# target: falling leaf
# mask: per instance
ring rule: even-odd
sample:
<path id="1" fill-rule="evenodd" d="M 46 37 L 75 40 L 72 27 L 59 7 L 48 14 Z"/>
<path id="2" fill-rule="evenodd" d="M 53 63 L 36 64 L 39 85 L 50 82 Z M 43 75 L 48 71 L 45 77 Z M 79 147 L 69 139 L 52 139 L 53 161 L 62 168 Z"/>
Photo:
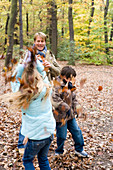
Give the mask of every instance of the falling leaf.
<path id="1" fill-rule="evenodd" d="M 16 64 L 17 64 L 18 60 L 16 58 L 12 58 L 14 59 L 11 59 L 11 63 Z"/>
<path id="2" fill-rule="evenodd" d="M 85 78 L 84 78 L 80 80 L 80 88 L 84 88 L 83 87 L 87 79 Z"/>
<path id="3" fill-rule="evenodd" d="M 64 107 L 66 106 L 62 105 L 61 110 L 64 112 L 66 108 Z"/>
<path id="4" fill-rule="evenodd" d="M 63 87 L 62 92 L 68 92 L 68 87 Z"/>
<path id="5" fill-rule="evenodd" d="M 17 73 L 13 76 L 11 74 L 8 78 L 7 76 L 7 82 L 13 81 L 12 82 L 16 81 L 16 77 Z"/>
<path id="6" fill-rule="evenodd" d="M 40 56 L 43 62 L 45 61 L 45 60 L 44 56 Z"/>
<path id="7" fill-rule="evenodd" d="M 76 87 L 73 87 L 71 90 L 72 92 L 76 90 Z"/>
<path id="8" fill-rule="evenodd" d="M 76 109 L 78 116 L 82 111 L 82 107 L 79 105 L 78 106 L 77 104 Z"/>
<path id="9" fill-rule="evenodd" d="M 11 71 L 13 67 L 12 64 L 13 63 L 9 63 L 7 67 L 8 71 Z"/>
<path id="10" fill-rule="evenodd" d="M 65 119 L 61 119 L 61 124 L 62 122 L 61 126 L 64 126 L 66 122 Z"/>
<path id="11" fill-rule="evenodd" d="M 32 91 L 30 90 L 28 90 L 28 93 L 32 93 Z"/>
<path id="12" fill-rule="evenodd" d="M 54 87 L 60 87 L 61 85 L 61 83 L 55 79 L 54 81 L 53 79 L 53 83 Z"/>
<path id="13" fill-rule="evenodd" d="M 3 53 L 1 56 L 0 54 L 0 59 L 4 59 L 5 57 Z"/>
<path id="14" fill-rule="evenodd" d="M 98 89 L 98 91 L 102 91 L 103 87 L 101 86 L 99 86 Z"/>
<path id="15" fill-rule="evenodd" d="M 54 110 L 54 115 L 55 113 L 58 117 L 59 112 L 58 114 L 58 111 Z"/>
<path id="16" fill-rule="evenodd" d="M 49 71 L 49 67 L 44 67 L 44 71 L 47 72 Z"/>
<path id="17" fill-rule="evenodd" d="M 3 72 L 7 72 L 7 67 L 3 67 L 3 71 L 2 69 Z"/>

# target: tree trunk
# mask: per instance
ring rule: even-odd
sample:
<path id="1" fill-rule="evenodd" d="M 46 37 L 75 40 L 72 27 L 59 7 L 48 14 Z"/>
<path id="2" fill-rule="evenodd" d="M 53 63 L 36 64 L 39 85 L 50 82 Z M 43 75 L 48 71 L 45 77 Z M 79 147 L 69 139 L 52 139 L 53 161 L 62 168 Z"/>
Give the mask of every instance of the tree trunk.
<path id="1" fill-rule="evenodd" d="M 57 56 L 57 9 L 56 2 L 53 0 L 52 7 L 52 41 L 51 48 L 54 55 Z"/>
<path id="2" fill-rule="evenodd" d="M 8 44 L 6 56 L 5 62 L 5 66 L 9 66 L 8 65 L 10 62 L 12 58 L 13 50 L 13 45 L 14 41 L 13 37 L 14 33 L 14 27 L 16 22 L 17 10 L 17 0 L 12 0 L 11 5 L 11 10 L 9 22 L 8 29 Z"/>
<path id="3" fill-rule="evenodd" d="M 49 46 L 52 51 L 56 57 L 57 53 L 57 9 L 56 2 L 55 0 L 51 0 L 47 2 L 47 6 L 48 4 L 49 6 L 47 9 L 48 15 L 47 19 L 48 17 L 47 24 L 46 33 L 49 34 L 49 39 L 50 43 L 49 45 L 51 46 Z"/>
<path id="4" fill-rule="evenodd" d="M 106 47 L 105 48 L 106 54 L 109 54 L 108 39 L 108 35 L 107 26 L 107 16 L 109 4 L 109 0 L 106 0 L 106 4 L 104 10 L 104 34 Z"/>
<path id="5" fill-rule="evenodd" d="M 19 0 L 19 10 L 20 14 L 19 17 L 20 31 L 20 49 L 23 49 L 23 29 L 22 16 L 22 0 Z"/>
<path id="6" fill-rule="evenodd" d="M 6 39 L 7 35 L 8 28 L 9 18 L 9 14 L 8 12 L 7 17 L 5 29 L 5 37 L 4 48 L 4 52 L 3 53 L 7 52 L 6 51 L 7 37 Z M 10 10 L 10 6 L 9 9 L 7 10 Z M 10 0 L 9 1 L 10 3 Z"/>
<path id="7" fill-rule="evenodd" d="M 26 12 L 26 33 L 28 37 L 29 33 L 28 35 L 29 28 L 29 24 L 28 19 L 28 12 Z"/>
<path id="8" fill-rule="evenodd" d="M 69 0 L 69 6 L 68 13 L 69 27 L 70 41 L 74 41 L 74 36 L 73 23 L 72 10 L 72 6 L 71 6 L 73 2 L 73 0 Z"/>
<path id="9" fill-rule="evenodd" d="M 110 41 L 112 41 L 113 33 L 113 13 L 112 16 L 112 26 L 110 36 Z"/>
<path id="10" fill-rule="evenodd" d="M 49 36 L 49 43 L 50 41 L 49 45 L 51 46 L 49 46 L 51 50 L 52 40 L 52 1 L 48 1 L 47 4 L 48 5 L 50 6 L 47 8 L 47 15 L 48 13 L 47 18 L 47 23 L 46 34 L 50 35 Z"/>
<path id="11" fill-rule="evenodd" d="M 61 32 L 63 38 L 64 36 L 64 7 L 62 7 L 62 16 L 63 22 L 62 20 L 62 25 Z M 63 4 L 65 4 L 64 0 L 62 0 Z"/>
<path id="12" fill-rule="evenodd" d="M 74 34 L 73 24 L 72 9 L 72 5 L 73 1 L 71 0 L 69 0 L 68 16 L 69 26 L 70 41 L 70 56 L 68 64 L 75 65 L 75 49 Z"/>
<path id="13" fill-rule="evenodd" d="M 5 29 L 5 35 L 6 37 L 7 35 L 8 26 L 9 20 L 9 13 L 6 15 L 8 15 L 7 18 Z M 7 43 L 7 38 L 5 37 L 4 48 L 4 54 L 6 51 L 6 47 L 5 46 Z"/>
<path id="14" fill-rule="evenodd" d="M 88 32 L 88 37 L 90 35 L 90 31 L 91 27 L 90 27 L 94 13 L 94 8 L 95 10 L 94 5 L 94 0 L 92 0 L 91 7 L 91 13 L 89 21 L 89 25 Z"/>

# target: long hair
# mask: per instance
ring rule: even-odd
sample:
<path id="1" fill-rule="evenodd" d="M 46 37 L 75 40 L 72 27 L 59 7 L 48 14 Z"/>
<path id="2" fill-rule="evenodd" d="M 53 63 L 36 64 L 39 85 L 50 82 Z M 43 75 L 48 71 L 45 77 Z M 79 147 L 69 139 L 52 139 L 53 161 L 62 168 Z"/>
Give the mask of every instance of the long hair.
<path id="1" fill-rule="evenodd" d="M 51 89 L 49 85 L 45 84 L 41 75 L 37 70 L 36 68 L 35 53 L 35 49 L 29 48 L 29 49 L 31 52 L 31 61 L 27 63 L 23 72 L 21 79 L 17 79 L 20 81 L 20 88 L 18 92 L 7 94 L 5 94 L 1 96 L 0 95 L 0 99 L 4 101 L 8 101 L 12 103 L 13 105 L 13 107 L 15 107 L 19 109 L 21 108 L 26 109 L 29 107 L 30 102 L 37 98 L 41 92 L 45 85 L 46 87 L 46 91 L 45 95 L 42 100 L 47 100 L 45 99 L 49 96 L 50 90 Z"/>

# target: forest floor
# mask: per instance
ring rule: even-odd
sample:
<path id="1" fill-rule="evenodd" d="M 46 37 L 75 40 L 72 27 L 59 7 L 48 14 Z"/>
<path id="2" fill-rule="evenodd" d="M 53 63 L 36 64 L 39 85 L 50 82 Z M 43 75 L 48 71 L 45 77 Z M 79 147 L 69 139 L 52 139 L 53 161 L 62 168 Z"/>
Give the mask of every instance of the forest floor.
<path id="1" fill-rule="evenodd" d="M 69 170 L 73 169 L 80 170 L 113 170 L 113 67 L 111 66 L 81 65 L 77 64 L 76 66 L 71 66 L 76 69 L 77 74 L 76 83 L 76 88 L 77 98 L 79 102 L 83 108 L 83 113 L 76 119 L 78 124 L 82 131 L 84 139 L 85 144 L 84 149 L 90 156 L 89 158 L 78 158 L 74 153 L 74 145 L 71 134 L 68 132 L 66 141 L 64 146 L 65 150 L 64 154 L 59 156 L 55 156 L 55 150 L 57 146 L 56 143 L 56 136 L 51 144 L 48 156 L 50 164 L 51 170 Z M 24 170 L 22 163 L 22 157 L 19 153 L 17 148 L 18 136 L 21 123 L 21 112 L 17 111 L 11 110 L 11 106 L 10 109 L 7 103 L 0 102 L 0 163 L 0 170 Z M 4 62 L 3 60 L 0 60 L 0 95 L 5 93 L 10 92 L 10 84 L 5 85 L 4 77 L 2 77 L 2 70 Z M 83 87 L 84 88 L 80 88 L 80 80 L 87 79 Z M 39 168 L 37 159 L 35 158 L 34 164 L 36 170 L 40 169 Z M 59 62 L 60 65 L 63 66 L 67 64 L 66 62 Z"/>

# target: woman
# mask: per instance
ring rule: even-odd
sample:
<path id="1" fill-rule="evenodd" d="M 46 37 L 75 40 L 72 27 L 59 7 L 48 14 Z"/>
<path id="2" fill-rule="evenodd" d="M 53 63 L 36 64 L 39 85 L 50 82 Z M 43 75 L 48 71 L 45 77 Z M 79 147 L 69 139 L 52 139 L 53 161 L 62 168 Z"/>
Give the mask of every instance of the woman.
<path id="1" fill-rule="evenodd" d="M 54 54 L 49 50 L 47 50 L 46 43 L 46 35 L 44 33 L 40 32 L 39 32 L 35 34 L 34 37 L 34 42 L 33 47 L 37 48 L 36 49 L 36 53 L 37 57 L 44 65 L 44 67 L 49 67 L 49 69 L 47 73 L 47 75 L 50 81 L 55 77 L 59 75 L 61 70 L 60 66 L 56 60 Z M 24 62 L 29 55 L 30 57 L 30 52 L 28 51 L 25 56 L 24 60 Z"/>

